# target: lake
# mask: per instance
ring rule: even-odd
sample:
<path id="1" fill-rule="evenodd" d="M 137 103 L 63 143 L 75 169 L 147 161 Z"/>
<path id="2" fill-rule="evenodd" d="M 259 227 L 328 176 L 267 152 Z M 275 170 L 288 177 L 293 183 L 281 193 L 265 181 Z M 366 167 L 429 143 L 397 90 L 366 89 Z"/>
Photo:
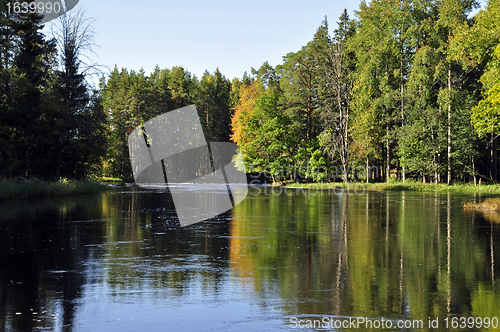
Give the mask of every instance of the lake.
<path id="1" fill-rule="evenodd" d="M 500 217 L 492 213 L 464 211 L 460 203 L 466 199 L 480 199 L 479 195 L 395 191 L 385 192 L 323 191 L 273 188 L 258 186 L 249 188 L 249 196 L 232 210 L 209 220 L 182 228 L 178 224 L 172 200 L 168 192 L 128 187 L 91 195 L 0 202 L 0 331 L 234 331 L 343 330 L 396 331 L 497 330 L 500 325 Z"/>

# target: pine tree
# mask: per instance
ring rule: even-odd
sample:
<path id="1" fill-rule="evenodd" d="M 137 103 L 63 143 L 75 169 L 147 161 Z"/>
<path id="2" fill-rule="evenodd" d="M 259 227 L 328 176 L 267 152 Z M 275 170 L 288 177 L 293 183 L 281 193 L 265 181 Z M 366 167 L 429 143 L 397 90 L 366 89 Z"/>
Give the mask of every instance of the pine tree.
<path id="1" fill-rule="evenodd" d="M 8 165 L 10 175 L 37 176 L 45 176 L 42 166 L 47 164 L 48 150 L 51 146 L 51 142 L 47 142 L 47 138 L 50 137 L 51 126 L 47 121 L 45 106 L 42 98 L 43 94 L 45 67 L 44 55 L 53 53 L 54 49 L 50 41 L 45 40 L 39 25 L 40 16 L 36 14 L 25 14 L 19 13 L 16 18 L 11 18 L 10 26 L 13 33 L 11 41 L 16 45 L 12 53 L 13 57 L 9 60 L 9 49 L 1 53 L 7 54 L 4 60 L 7 66 L 5 76 L 7 82 L 4 86 L 4 90 L 9 96 L 7 98 L 9 106 L 5 110 L 4 125 L 10 133 L 9 138 L 11 148 L 8 154 Z"/>
<path id="2" fill-rule="evenodd" d="M 199 94 L 196 104 L 207 141 L 229 141 L 230 136 L 231 110 L 231 82 L 223 76 L 218 68 L 213 75 L 207 72 L 202 76 L 199 86 Z"/>

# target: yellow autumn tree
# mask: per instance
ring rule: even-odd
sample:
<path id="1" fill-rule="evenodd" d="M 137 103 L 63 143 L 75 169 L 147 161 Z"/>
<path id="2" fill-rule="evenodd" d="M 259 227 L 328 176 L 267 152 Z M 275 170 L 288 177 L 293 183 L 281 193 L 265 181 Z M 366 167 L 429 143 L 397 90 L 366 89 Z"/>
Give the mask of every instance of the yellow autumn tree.
<path id="1" fill-rule="evenodd" d="M 252 83 L 242 86 L 240 90 L 238 104 L 234 107 L 234 111 L 231 120 L 231 128 L 232 132 L 230 136 L 232 141 L 240 146 L 244 145 L 249 142 L 250 138 L 248 137 L 246 127 L 248 122 L 255 110 L 255 104 L 257 99 L 264 90 L 264 88 L 259 82 L 252 82 Z"/>

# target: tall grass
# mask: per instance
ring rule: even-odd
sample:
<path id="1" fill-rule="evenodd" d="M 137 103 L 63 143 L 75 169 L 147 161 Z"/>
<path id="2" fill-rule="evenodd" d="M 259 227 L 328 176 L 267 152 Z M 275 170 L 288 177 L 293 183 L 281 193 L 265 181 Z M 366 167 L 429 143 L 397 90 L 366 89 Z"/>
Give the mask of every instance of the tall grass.
<path id="1" fill-rule="evenodd" d="M 95 177 L 91 179 L 97 181 L 99 182 L 112 183 L 132 183 L 134 182 L 134 178 L 132 177 L 106 177 L 102 176 L 104 177 Z"/>
<path id="2" fill-rule="evenodd" d="M 477 203 L 470 201 L 462 202 L 462 206 L 466 209 L 482 210 L 495 211 L 500 211 L 500 198 L 496 197 L 492 198 L 493 197 L 489 197 L 479 203 Z"/>
<path id="3" fill-rule="evenodd" d="M 395 190 L 420 191 L 442 192 L 471 193 L 477 192 L 478 193 L 485 193 L 500 194 L 500 185 L 493 184 L 489 185 L 474 186 L 473 184 L 456 184 L 449 186 L 445 184 L 439 184 L 423 183 L 409 180 L 404 183 L 395 181 L 387 183 L 370 183 L 354 182 L 346 184 L 342 183 L 296 183 L 288 184 L 287 187 L 307 188 L 342 189 L 340 188 L 349 189 L 361 189 L 377 191 Z"/>
<path id="4" fill-rule="evenodd" d="M 62 179 L 58 181 L 47 181 L 33 178 L 28 180 L 22 179 L 0 179 L 0 200 L 50 196 L 60 196 L 76 194 L 94 193 L 102 191 L 107 189 L 107 186 L 100 183 L 86 180 L 74 180 Z"/>

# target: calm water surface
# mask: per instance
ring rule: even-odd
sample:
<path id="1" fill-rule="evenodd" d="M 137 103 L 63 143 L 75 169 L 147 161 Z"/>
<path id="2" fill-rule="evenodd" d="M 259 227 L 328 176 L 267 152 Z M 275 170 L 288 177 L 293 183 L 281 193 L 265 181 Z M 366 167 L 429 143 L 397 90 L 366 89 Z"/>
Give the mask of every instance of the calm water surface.
<path id="1" fill-rule="evenodd" d="M 372 321 L 409 319 L 425 321 L 424 330 L 447 330 L 444 319 L 456 317 L 500 317 L 500 218 L 497 214 L 463 211 L 460 202 L 473 196 L 451 194 L 404 192 L 336 192 L 296 191 L 255 187 L 250 189 L 250 196 L 231 211 L 210 220 L 183 228 L 178 227 L 169 193 L 129 188 L 94 195 L 6 202 L 0 202 L 0 331 L 287 331 L 299 320 L 302 324 L 327 317 L 329 321 L 366 318 Z M 428 329 L 428 319 L 439 319 L 438 329 Z M 331 326 L 316 326 L 316 330 L 332 330 Z"/>

